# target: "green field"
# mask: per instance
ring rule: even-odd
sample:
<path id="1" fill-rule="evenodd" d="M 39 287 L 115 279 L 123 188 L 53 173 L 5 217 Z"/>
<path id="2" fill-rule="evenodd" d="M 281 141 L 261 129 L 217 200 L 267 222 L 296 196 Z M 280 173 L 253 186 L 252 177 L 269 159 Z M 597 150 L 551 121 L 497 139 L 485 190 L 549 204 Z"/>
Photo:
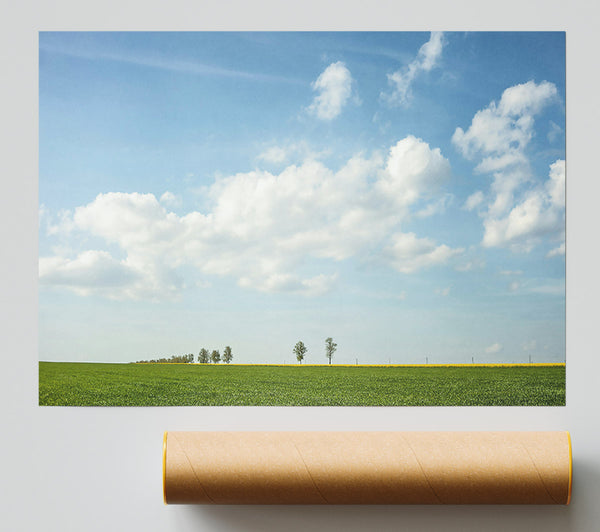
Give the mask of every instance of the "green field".
<path id="1" fill-rule="evenodd" d="M 269 405 L 274 406 L 446 406 L 509 405 L 544 406 L 565 405 L 565 365 L 527 365 L 505 366 L 466 365 L 460 366 L 335 366 L 148 364 L 116 364 L 39 362 L 39 405 L 96 406 Z"/>

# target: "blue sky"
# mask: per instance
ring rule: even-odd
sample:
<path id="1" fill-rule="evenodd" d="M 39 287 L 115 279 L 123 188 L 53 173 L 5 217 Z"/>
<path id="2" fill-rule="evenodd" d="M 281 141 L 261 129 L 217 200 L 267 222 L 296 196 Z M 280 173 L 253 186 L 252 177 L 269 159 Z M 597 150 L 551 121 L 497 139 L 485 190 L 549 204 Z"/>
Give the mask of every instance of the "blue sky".
<path id="1" fill-rule="evenodd" d="M 293 345 L 300 339 L 308 346 L 307 363 L 325 363 L 324 339 L 331 335 L 338 344 L 334 363 L 385 363 L 482 362 L 565 361 L 565 33 L 215 33 L 162 33 L 44 32 L 40 34 L 40 124 L 39 159 L 40 240 L 39 346 L 41 360 L 127 361 L 231 347 L 236 362 L 293 362 Z"/>

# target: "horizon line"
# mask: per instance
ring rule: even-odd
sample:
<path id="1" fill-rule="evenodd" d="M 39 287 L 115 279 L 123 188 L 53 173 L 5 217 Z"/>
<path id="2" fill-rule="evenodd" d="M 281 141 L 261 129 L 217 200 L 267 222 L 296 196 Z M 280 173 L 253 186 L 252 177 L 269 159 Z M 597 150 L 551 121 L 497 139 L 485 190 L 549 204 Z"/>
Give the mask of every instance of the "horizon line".
<path id="1" fill-rule="evenodd" d="M 339 367 L 497 367 L 520 366 L 528 367 L 537 366 L 566 366 L 566 362 L 545 362 L 531 363 L 527 362 L 513 363 L 470 363 L 420 364 L 416 363 L 412 364 L 312 364 L 259 363 L 225 363 L 173 362 L 106 362 L 84 361 L 47 361 L 39 360 L 38 363 L 64 363 L 87 364 L 141 364 L 199 366 L 270 366 L 317 367 L 328 367 L 332 366 Z"/>

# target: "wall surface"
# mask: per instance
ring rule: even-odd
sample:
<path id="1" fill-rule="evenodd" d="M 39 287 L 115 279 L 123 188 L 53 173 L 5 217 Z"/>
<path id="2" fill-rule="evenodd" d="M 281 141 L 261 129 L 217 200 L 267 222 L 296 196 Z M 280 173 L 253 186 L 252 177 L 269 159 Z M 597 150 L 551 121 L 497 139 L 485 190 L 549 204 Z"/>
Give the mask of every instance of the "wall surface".
<path id="1" fill-rule="evenodd" d="M 0 372 L 1 454 L 3 459 L 0 489 L 0 529 L 9 531 L 214 531 L 361 531 L 365 530 L 474 531 L 598 531 L 600 518 L 600 424 L 598 420 L 600 356 L 598 337 L 599 298 L 597 229 L 598 225 L 598 124 L 600 120 L 598 97 L 598 10 L 589 2 L 507 0 L 499 4 L 473 1 L 401 3 L 389 1 L 363 2 L 334 1 L 276 2 L 187 2 L 176 0 L 169 3 L 130 1 L 78 2 L 61 0 L 50 3 L 26 1 L 2 8 L 1 56 L 1 202 L 0 321 L 3 365 Z M 264 407 L 172 408 L 57 408 L 37 406 L 37 34 L 39 30 L 244 29 L 356 29 L 399 30 L 430 29 L 515 30 L 567 30 L 567 190 L 567 407 L 546 408 L 268 408 Z M 457 507 L 382 506 L 280 507 L 192 507 L 163 505 L 161 487 L 162 434 L 164 430 L 571 430 L 573 443 L 574 475 L 572 502 L 569 507 Z"/>

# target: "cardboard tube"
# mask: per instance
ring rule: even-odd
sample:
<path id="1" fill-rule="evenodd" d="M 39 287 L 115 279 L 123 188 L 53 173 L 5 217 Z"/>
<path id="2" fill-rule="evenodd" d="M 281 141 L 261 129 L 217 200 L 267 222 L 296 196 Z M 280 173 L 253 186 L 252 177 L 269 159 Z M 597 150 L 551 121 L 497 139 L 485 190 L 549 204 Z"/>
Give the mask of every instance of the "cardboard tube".
<path id="1" fill-rule="evenodd" d="M 571 489 L 571 446 L 569 432 L 169 432 L 164 434 L 163 481 L 165 503 L 196 504 L 569 504 Z"/>

